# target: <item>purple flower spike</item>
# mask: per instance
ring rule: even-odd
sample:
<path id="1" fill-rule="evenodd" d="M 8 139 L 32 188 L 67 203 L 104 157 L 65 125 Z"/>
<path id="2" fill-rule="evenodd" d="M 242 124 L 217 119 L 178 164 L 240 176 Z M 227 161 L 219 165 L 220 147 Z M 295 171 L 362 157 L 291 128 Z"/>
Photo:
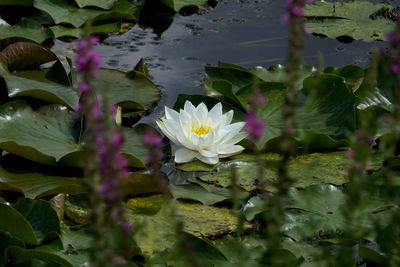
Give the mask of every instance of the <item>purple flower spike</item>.
<path id="1" fill-rule="evenodd" d="M 263 122 L 262 118 L 258 117 L 254 114 L 252 112 L 248 112 L 246 116 L 246 126 L 245 128 L 247 132 L 252 140 L 257 140 L 262 137 L 262 136 L 264 133 L 264 120 Z"/>

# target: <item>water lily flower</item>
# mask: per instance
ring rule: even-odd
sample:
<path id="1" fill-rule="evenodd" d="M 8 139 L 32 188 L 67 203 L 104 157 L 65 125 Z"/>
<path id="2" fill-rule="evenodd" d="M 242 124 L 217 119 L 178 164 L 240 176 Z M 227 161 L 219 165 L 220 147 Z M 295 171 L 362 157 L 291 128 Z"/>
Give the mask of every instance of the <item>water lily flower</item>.
<path id="1" fill-rule="evenodd" d="M 158 121 L 157 123 L 162 132 L 174 143 L 173 148 L 176 163 L 185 163 L 197 159 L 207 164 L 217 164 L 220 158 L 228 157 L 241 152 L 245 148 L 235 144 L 245 138 L 247 134 L 241 131 L 245 125 L 245 122 L 241 122 L 231 123 L 233 116 L 233 110 L 223 114 L 222 109 L 222 104 L 218 103 L 209 111 L 204 103 L 200 103 L 196 108 L 190 101 L 185 101 L 184 108 L 178 112 L 165 106 L 165 117 Z"/>

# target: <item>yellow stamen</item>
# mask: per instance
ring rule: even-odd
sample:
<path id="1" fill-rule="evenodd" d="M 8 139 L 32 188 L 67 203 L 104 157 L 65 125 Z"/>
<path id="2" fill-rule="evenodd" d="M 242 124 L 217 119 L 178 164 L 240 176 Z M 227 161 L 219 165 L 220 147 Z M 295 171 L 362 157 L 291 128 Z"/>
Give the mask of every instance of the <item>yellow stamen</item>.
<path id="1" fill-rule="evenodd" d="M 208 134 L 211 130 L 211 128 L 209 127 L 205 127 L 204 125 L 200 125 L 200 127 L 198 127 L 192 126 L 192 132 L 193 132 L 197 135 L 203 135 Z"/>

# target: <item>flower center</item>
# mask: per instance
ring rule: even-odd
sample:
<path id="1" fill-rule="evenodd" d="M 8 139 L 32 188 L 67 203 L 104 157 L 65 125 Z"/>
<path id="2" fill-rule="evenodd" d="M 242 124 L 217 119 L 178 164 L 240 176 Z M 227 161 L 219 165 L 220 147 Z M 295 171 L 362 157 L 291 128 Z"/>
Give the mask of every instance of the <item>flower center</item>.
<path id="1" fill-rule="evenodd" d="M 192 132 L 193 132 L 197 135 L 203 135 L 207 134 L 211 131 L 211 127 L 207 127 L 203 125 L 200 125 L 200 127 L 197 127 L 193 125 L 192 128 Z"/>

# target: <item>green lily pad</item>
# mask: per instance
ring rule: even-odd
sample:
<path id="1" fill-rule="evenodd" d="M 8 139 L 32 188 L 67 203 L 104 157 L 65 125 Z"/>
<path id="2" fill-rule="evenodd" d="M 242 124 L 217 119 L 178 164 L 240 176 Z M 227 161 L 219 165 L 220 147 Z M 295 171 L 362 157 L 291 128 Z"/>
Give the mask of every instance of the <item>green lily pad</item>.
<path id="1" fill-rule="evenodd" d="M 77 28 L 69 27 L 62 25 L 58 25 L 50 27 L 50 29 L 53 33 L 55 38 L 66 37 L 70 37 L 81 38 L 86 35 L 85 34 L 85 29 L 83 28 Z M 120 22 L 114 22 L 116 23 L 111 23 L 95 25 L 91 26 L 89 30 L 90 34 L 107 34 L 115 32 L 119 32 L 121 28 L 121 26 Z"/>
<path id="2" fill-rule="evenodd" d="M 79 150 L 80 146 L 76 142 L 71 132 L 72 126 L 75 122 L 77 114 L 67 111 L 65 107 L 55 105 L 45 106 L 34 112 L 25 102 L 10 102 L 0 107 L 0 119 L 2 122 L 0 125 L 0 148 L 25 158 L 41 163 L 53 165 L 63 157 L 68 154 Z"/>
<path id="3" fill-rule="evenodd" d="M 0 232 L 7 232 L 29 245 L 37 245 L 41 243 L 43 239 L 50 235 L 55 235 L 60 233 L 58 218 L 55 212 L 47 202 L 21 198 L 12 206 L 0 203 L 0 210 L 2 215 L 0 218 Z"/>
<path id="4" fill-rule="evenodd" d="M 106 9 L 106 10 L 111 8 L 115 5 L 114 4 L 118 2 L 118 0 L 75 0 L 75 1 L 78 5 L 80 8 L 88 6 L 97 7 L 104 9 Z"/>
<path id="5" fill-rule="evenodd" d="M 124 143 L 120 151 L 126 158 L 129 162 L 129 165 L 133 167 L 144 168 L 146 167 L 145 163 L 145 159 L 146 155 L 148 152 L 147 148 L 142 144 L 141 139 L 141 135 L 138 133 L 133 129 L 129 129 L 123 128 L 122 131 L 124 138 Z"/>
<path id="6" fill-rule="evenodd" d="M 99 74 L 94 83 L 95 88 L 104 96 L 108 98 L 110 103 L 115 104 L 119 104 L 122 108 L 126 107 L 141 110 L 149 110 L 161 97 L 160 91 L 148 77 L 141 73 L 136 71 L 131 71 L 126 73 L 116 70 L 102 69 Z"/>
<path id="7" fill-rule="evenodd" d="M 7 251 L 9 247 L 24 247 L 25 245 L 22 241 L 14 237 L 8 233 L 6 232 L 0 232 L 0 267 L 2 267 L 5 265 L 7 258 Z"/>
<path id="8" fill-rule="evenodd" d="M 56 103 L 66 105 L 72 108 L 78 103 L 79 97 L 78 91 L 70 86 L 58 81 L 53 81 L 48 75 L 49 72 L 41 71 L 23 71 L 12 73 L 8 71 L 5 65 L 0 63 L 0 76 L 4 78 L 7 86 L 8 94 L 11 97 L 16 97 L 29 96 L 44 100 L 51 103 Z"/>
<path id="9" fill-rule="evenodd" d="M 194 203 L 172 202 L 174 206 L 164 204 L 157 214 L 150 216 L 137 214 L 131 210 L 127 209 L 127 218 L 132 221 L 137 225 L 137 230 L 134 237 L 138 245 L 146 256 L 158 251 L 163 251 L 172 247 L 177 240 L 176 231 L 176 218 L 173 217 L 171 209 L 175 209 L 177 215 L 183 223 L 183 230 L 197 237 L 205 237 L 220 236 L 226 234 L 235 232 L 237 222 L 237 218 L 233 215 L 229 209 L 223 208 L 212 207 Z M 250 224 L 245 224 L 245 229 L 252 227 Z M 148 206 L 148 204 L 145 200 L 145 205 Z M 153 230 L 158 228 L 158 232 Z"/>
<path id="10" fill-rule="evenodd" d="M 61 233 L 59 224 L 59 220 L 57 215 L 55 211 L 48 202 L 40 200 L 34 200 L 26 198 L 19 198 L 17 202 L 13 206 L 31 225 L 34 231 L 37 241 L 40 242 L 45 239 L 48 235 L 57 236 Z"/>
<path id="11" fill-rule="evenodd" d="M 177 12 L 178 12 L 184 7 L 194 7 L 199 8 L 206 5 L 208 1 L 206 0 L 161 0 L 163 3 L 167 5 L 173 9 Z"/>
<path id="12" fill-rule="evenodd" d="M 46 175 L 39 173 L 41 172 L 35 173 L 30 172 L 24 173 L 16 173 L 10 172 L 1 167 L 0 168 L 0 190 L 8 190 L 15 191 L 23 193 L 25 197 L 30 198 L 37 198 L 49 195 L 52 195 L 60 193 L 77 194 L 82 193 L 87 191 L 85 182 L 81 179 L 73 178 L 69 177 L 53 176 Z"/>
<path id="13" fill-rule="evenodd" d="M 383 33 L 393 30 L 394 22 L 390 19 L 379 16 L 372 17 L 377 12 L 383 9 L 390 9 L 393 7 L 388 4 L 376 4 L 366 1 L 355 1 L 339 3 L 334 3 L 322 1 L 318 1 L 305 7 L 306 27 L 309 32 L 319 34 L 333 38 L 345 36 L 358 40 L 370 41 L 377 40 L 383 40 Z"/>
<path id="14" fill-rule="evenodd" d="M 371 238 L 368 233 L 374 229 L 376 222 L 380 225 L 386 225 L 390 222 L 389 218 L 392 211 L 388 208 L 394 203 L 388 203 L 374 195 L 370 195 L 362 197 L 362 202 L 352 215 L 351 221 L 345 221 L 343 214 L 343 209 L 346 208 L 346 196 L 341 190 L 333 186 L 325 185 L 307 187 L 303 190 L 292 189 L 289 194 L 289 200 L 286 205 L 287 209 L 286 216 L 286 221 L 283 228 L 286 235 L 296 240 L 317 240 L 337 237 L 341 235 L 344 230 L 351 227 L 353 234 L 359 235 L 359 238 Z"/>
<path id="15" fill-rule="evenodd" d="M 46 251 L 46 248 L 42 249 L 28 249 L 17 247 L 12 247 L 8 249 L 9 258 L 10 262 L 19 262 L 25 264 L 25 266 L 31 266 L 30 261 L 33 261 L 42 265 L 49 266 L 59 266 L 74 267 L 79 265 L 74 265 L 64 258 L 67 257 L 63 252 L 58 252 L 54 250 Z"/>
<path id="16" fill-rule="evenodd" d="M 0 216 L 0 232 L 7 232 L 11 234 L 11 235 L 27 244 L 33 245 L 37 245 L 38 243 L 33 229 L 29 222 L 16 210 L 10 206 L 6 204 L 0 203 L 0 209 L 2 216 Z"/>
<path id="17" fill-rule="evenodd" d="M 166 262 L 169 266 L 182 267 L 191 266 L 192 264 L 190 258 L 195 258 L 201 266 L 220 266 L 228 262 L 226 257 L 212 244 L 208 240 L 197 237 L 184 232 L 180 235 L 180 239 L 168 253 Z M 182 245 L 186 245 L 190 246 L 192 253 L 189 258 L 189 255 L 182 255 Z"/>
<path id="18" fill-rule="evenodd" d="M 18 6 L 32 6 L 33 4 L 33 0 L 3 0 L 0 2 L 0 6 L 4 5 L 5 6 L 15 5 Z"/>
<path id="19" fill-rule="evenodd" d="M 42 43 L 44 41 L 53 37 L 51 31 L 42 27 L 39 23 L 26 19 L 22 19 L 20 22 L 12 26 L 8 25 L 0 24 L 0 39 L 3 39 L 13 37 L 20 37 L 27 38 L 38 43 Z"/>
<path id="20" fill-rule="evenodd" d="M 289 175 L 293 178 L 295 187 L 300 188 L 304 188 L 315 184 L 326 183 L 338 185 L 342 185 L 348 181 L 348 167 L 350 163 L 343 152 L 333 152 L 329 153 L 315 153 L 296 157 L 290 160 L 288 166 Z M 200 175 L 199 179 L 205 182 L 214 184 L 223 187 L 227 187 L 231 186 L 232 167 L 236 168 L 237 181 L 238 185 L 247 191 L 251 191 L 257 189 L 258 177 L 257 173 L 258 163 L 254 160 L 234 160 L 222 163 L 205 175 Z M 263 154 L 261 157 L 263 164 L 264 177 L 261 177 L 267 181 L 267 190 L 274 191 L 273 182 L 277 180 L 276 167 L 279 159 L 276 158 L 275 154 Z"/>
<path id="21" fill-rule="evenodd" d="M 183 185 L 170 185 L 169 188 L 171 192 L 171 193 L 175 199 L 182 199 L 198 201 L 206 205 L 211 205 L 228 200 L 230 197 L 225 196 L 212 193 L 209 192 L 205 189 L 199 186 L 191 184 L 187 184 Z"/>
<path id="22" fill-rule="evenodd" d="M 137 20 L 141 9 L 143 5 L 144 1 L 136 1 L 120 0 L 109 10 L 105 10 L 90 8 L 80 8 L 70 4 L 62 0 L 34 0 L 34 7 L 45 12 L 51 16 L 56 24 L 64 23 L 73 25 L 76 28 L 80 28 L 86 21 L 103 20 L 114 18 L 118 19 L 122 18 L 130 20 Z"/>
<path id="23" fill-rule="evenodd" d="M 296 133 L 295 139 L 302 143 L 305 149 L 331 149 L 343 145 L 342 139 L 351 126 L 351 120 L 355 114 L 354 106 L 356 102 L 356 98 L 352 91 L 356 80 L 360 78 L 360 72 L 358 68 L 327 69 L 327 73 L 316 73 L 314 69 L 303 65 L 299 81 L 299 86 L 303 86 L 299 94 L 299 104 L 294 113 L 295 117 Z M 254 87 L 258 88 L 262 94 L 268 98 L 268 103 L 257 110 L 257 115 L 263 119 L 265 124 L 265 134 L 257 141 L 256 145 L 259 150 L 273 151 L 281 135 L 281 129 L 283 125 L 282 111 L 285 97 L 285 69 L 281 66 L 274 66 L 267 70 L 262 68 L 247 69 L 232 64 L 222 63 L 216 67 L 206 67 L 206 90 L 210 94 L 216 94 L 240 110 L 250 109 L 249 102 Z"/>
<path id="24" fill-rule="evenodd" d="M 306 146 L 312 146 L 321 149 L 325 146 L 334 147 L 334 139 L 327 144 L 326 141 L 316 144 L 312 137 L 322 135 L 327 137 L 341 139 L 349 127 L 350 121 L 354 115 L 354 106 L 356 101 L 356 97 L 346 85 L 344 78 L 335 75 L 327 74 L 322 74 L 315 77 L 309 77 L 304 80 L 302 92 L 304 94 L 303 98 L 307 100 L 295 110 L 295 119 L 297 135 L 296 139 L 306 142 Z M 257 145 L 259 149 L 266 149 L 273 144 L 274 139 L 280 136 L 283 123 L 282 114 L 282 109 L 284 102 L 284 91 L 280 89 L 274 89 L 263 92 L 269 99 L 268 104 L 263 107 L 258 111 L 258 115 L 262 117 L 266 125 L 266 134 L 257 141 Z"/>

